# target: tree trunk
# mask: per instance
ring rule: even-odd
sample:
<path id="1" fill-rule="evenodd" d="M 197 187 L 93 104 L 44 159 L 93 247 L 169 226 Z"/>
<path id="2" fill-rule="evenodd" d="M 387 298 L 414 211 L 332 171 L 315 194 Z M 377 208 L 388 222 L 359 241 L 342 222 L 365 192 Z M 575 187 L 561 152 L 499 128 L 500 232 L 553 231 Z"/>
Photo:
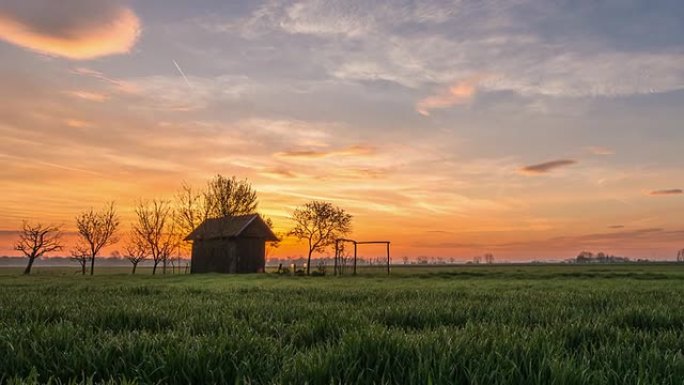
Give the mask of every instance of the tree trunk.
<path id="1" fill-rule="evenodd" d="M 154 261 L 153 269 L 152 274 L 153 275 L 157 274 L 156 273 L 156 270 L 159 262 L 158 261 Z"/>
<path id="2" fill-rule="evenodd" d="M 82 261 L 81 264 L 82 271 L 82 275 L 86 275 L 86 267 L 87 261 Z"/>
<path id="3" fill-rule="evenodd" d="M 310 249 L 308 254 L 307 265 L 307 275 L 310 275 L 310 270 L 311 260 L 312 250 Z"/>
<path id="4" fill-rule="evenodd" d="M 32 266 L 35 260 L 35 258 L 33 257 L 29 257 L 29 260 L 27 265 L 23 273 L 25 275 L 29 275 L 31 271 Z"/>
<path id="5" fill-rule="evenodd" d="M 91 276 L 94 275 L 94 268 L 95 260 L 95 256 L 93 255 L 91 259 L 91 265 L 90 274 Z"/>
<path id="6" fill-rule="evenodd" d="M 132 274 L 134 275 L 136 273 L 137 263 L 133 263 Z"/>

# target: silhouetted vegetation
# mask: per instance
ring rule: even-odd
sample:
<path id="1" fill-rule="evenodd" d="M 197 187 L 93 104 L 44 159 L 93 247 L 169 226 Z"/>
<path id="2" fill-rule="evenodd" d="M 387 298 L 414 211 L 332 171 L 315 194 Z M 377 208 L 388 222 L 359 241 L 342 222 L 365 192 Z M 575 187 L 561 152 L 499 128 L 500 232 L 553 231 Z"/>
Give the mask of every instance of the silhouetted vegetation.
<path id="1" fill-rule="evenodd" d="M 90 274 L 93 275 L 94 271 L 95 260 L 102 248 L 114 244 L 118 241 L 117 232 L 120 222 L 113 203 L 110 203 L 101 210 L 95 212 L 93 208 L 83 212 L 76 217 L 76 226 L 79 237 L 79 243 L 75 249 L 87 252 L 91 265 Z"/>
<path id="2" fill-rule="evenodd" d="M 174 212 L 169 202 L 161 200 L 152 200 L 145 202 L 139 202 L 135 209 L 136 219 L 132 227 L 131 241 L 134 245 L 128 252 L 140 252 L 144 256 L 148 256 L 153 260 L 154 266 L 151 274 L 156 274 L 157 268 L 161 262 L 163 273 L 166 273 L 167 264 L 172 255 L 179 248 L 183 234 L 178 233 L 179 228 L 174 220 Z"/>
<path id="3" fill-rule="evenodd" d="M 62 233 L 60 227 L 52 225 L 32 224 L 26 221 L 23 224 L 19 239 L 14 245 L 14 249 L 21 252 L 28 258 L 28 262 L 24 272 L 25 275 L 29 275 L 35 260 L 49 253 L 62 250 L 63 248 L 61 241 Z"/>
<path id="4" fill-rule="evenodd" d="M 307 275 L 310 275 L 311 257 L 314 252 L 321 252 L 335 243 L 335 240 L 351 231 L 351 226 L 352 216 L 343 209 L 335 206 L 332 203 L 319 201 L 311 201 L 294 211 L 292 215 L 292 219 L 295 224 L 294 228 L 289 234 L 300 240 L 305 240 L 308 242 Z"/>
<path id="5" fill-rule="evenodd" d="M 137 233 L 134 229 L 132 234 L 129 238 L 124 248 L 124 256 L 132 265 L 132 269 L 131 274 L 135 274 L 138 266 L 142 262 L 147 259 L 147 246 L 144 240 Z M 153 275 L 157 264 L 156 262 L 153 268 Z"/>
<path id="6" fill-rule="evenodd" d="M 602 252 L 596 254 L 586 251 L 582 251 L 574 260 L 575 263 L 624 263 L 631 262 L 630 258 L 625 257 L 621 257 L 607 254 Z"/>

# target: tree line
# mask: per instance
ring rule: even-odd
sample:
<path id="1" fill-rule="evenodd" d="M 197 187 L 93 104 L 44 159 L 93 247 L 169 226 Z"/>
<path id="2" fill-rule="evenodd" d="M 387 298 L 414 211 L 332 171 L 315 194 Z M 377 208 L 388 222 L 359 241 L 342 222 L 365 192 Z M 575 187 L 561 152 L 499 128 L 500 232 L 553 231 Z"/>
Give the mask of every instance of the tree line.
<path id="1" fill-rule="evenodd" d="M 138 265 L 145 260 L 152 260 L 152 274 L 156 274 L 159 266 L 165 274 L 167 265 L 173 256 L 188 250 L 191 245 L 184 238 L 207 219 L 228 217 L 258 213 L 258 198 L 256 192 L 247 180 L 217 175 L 199 189 L 184 183 L 172 200 L 154 199 L 137 201 L 134 210 L 134 219 L 127 234 L 122 234 L 120 217 L 113 201 L 98 210 L 91 208 L 79 213 L 75 218 L 77 241 L 69 251 L 72 259 L 80 264 L 82 274 L 94 275 L 96 260 L 104 248 L 109 247 L 125 239 L 122 256 L 132 263 L 132 273 L 135 274 Z M 293 229 L 286 234 L 308 244 L 307 274 L 310 274 L 311 258 L 314 253 L 323 251 L 334 244 L 335 240 L 351 232 L 352 215 L 329 202 L 311 201 L 293 211 L 291 218 L 294 223 Z M 64 250 L 63 235 L 63 225 L 24 222 L 14 249 L 21 252 L 29 260 L 23 274 L 29 275 L 35 261 L 48 254 Z M 271 218 L 263 218 L 271 229 L 273 225 Z M 269 247 L 278 247 L 278 242 L 272 242 Z"/>

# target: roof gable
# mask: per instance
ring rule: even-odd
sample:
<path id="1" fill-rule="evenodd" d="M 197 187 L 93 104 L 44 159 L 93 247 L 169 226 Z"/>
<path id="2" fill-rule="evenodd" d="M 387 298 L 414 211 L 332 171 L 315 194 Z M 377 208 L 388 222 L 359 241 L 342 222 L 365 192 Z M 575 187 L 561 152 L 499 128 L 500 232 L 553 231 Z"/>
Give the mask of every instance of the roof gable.
<path id="1" fill-rule="evenodd" d="M 203 222 L 184 239 L 191 240 L 226 238 L 230 238 L 239 237 L 244 234 L 246 229 L 250 229 L 249 237 L 255 235 L 268 241 L 278 241 L 277 237 L 258 214 L 246 215 L 207 219 Z"/>

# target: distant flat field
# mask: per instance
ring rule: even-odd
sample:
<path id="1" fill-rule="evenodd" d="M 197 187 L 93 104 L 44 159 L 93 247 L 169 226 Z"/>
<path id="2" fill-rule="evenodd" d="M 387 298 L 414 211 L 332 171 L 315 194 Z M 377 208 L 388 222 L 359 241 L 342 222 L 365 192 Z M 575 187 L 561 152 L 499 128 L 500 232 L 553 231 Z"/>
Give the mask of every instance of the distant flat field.
<path id="1" fill-rule="evenodd" d="M 297 277 L 272 274 L 248 275 L 152 275 L 145 268 L 132 277 L 126 268 L 100 268 L 94 277 L 76 275 L 77 268 L 37 268 L 33 277 L 20 276 L 21 268 L 0 268 L 0 383 L 82 382 L 200 384 L 220 383 L 305 384 L 684 384 L 684 264 L 627 264 L 623 265 L 490 265 L 447 267 L 395 266 L 388 278 L 381 268 L 362 268 L 358 277 Z"/>

